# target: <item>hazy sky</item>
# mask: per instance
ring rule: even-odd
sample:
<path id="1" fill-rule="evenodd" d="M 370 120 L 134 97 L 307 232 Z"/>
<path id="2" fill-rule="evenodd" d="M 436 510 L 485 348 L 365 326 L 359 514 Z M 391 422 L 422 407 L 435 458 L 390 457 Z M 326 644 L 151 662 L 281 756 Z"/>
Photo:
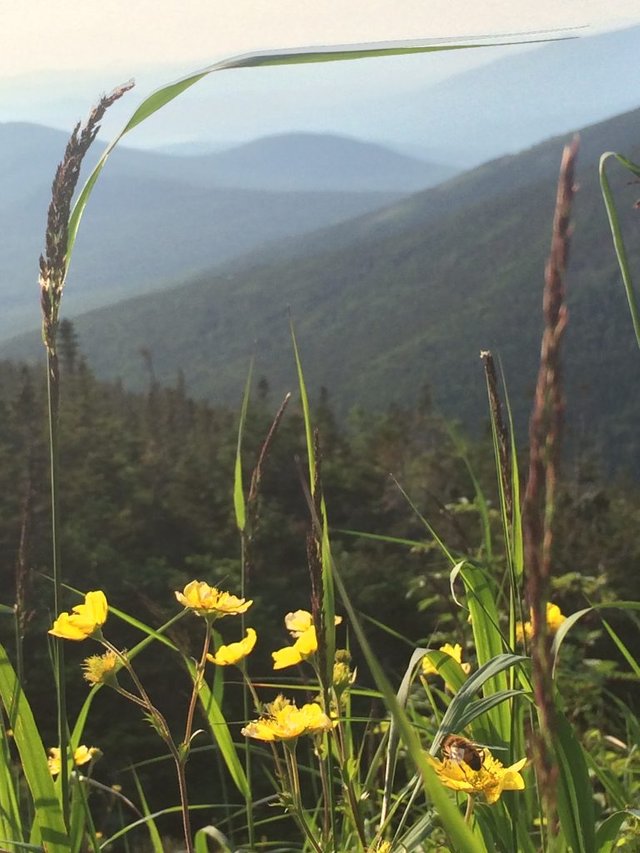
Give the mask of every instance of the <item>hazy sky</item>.
<path id="1" fill-rule="evenodd" d="M 427 0 L 170 0 L 8 0 L 0 0 L 0 77 L 48 69 L 120 67 L 136 70 L 145 64 L 196 62 L 205 63 L 219 57 L 260 48 L 507 32 L 590 25 L 597 31 L 640 22 L 640 0 Z"/>

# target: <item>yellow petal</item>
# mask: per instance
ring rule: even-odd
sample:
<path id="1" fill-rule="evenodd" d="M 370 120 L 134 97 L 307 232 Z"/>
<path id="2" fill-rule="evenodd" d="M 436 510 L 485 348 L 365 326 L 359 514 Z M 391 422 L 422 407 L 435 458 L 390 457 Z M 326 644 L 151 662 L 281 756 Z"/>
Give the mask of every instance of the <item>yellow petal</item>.
<path id="1" fill-rule="evenodd" d="M 86 639 L 90 634 L 75 622 L 71 621 L 72 617 L 67 613 L 61 613 L 59 617 L 54 622 L 53 627 L 47 632 L 51 635 L 65 639 L 76 641 L 81 641 Z"/>
<path id="2" fill-rule="evenodd" d="M 248 628 L 244 639 L 236 643 L 220 646 L 214 655 L 207 654 L 207 659 L 211 662 L 217 665 L 224 666 L 237 664 L 249 654 L 253 649 L 255 645 L 257 637 L 255 630 L 252 628 Z"/>
<path id="3" fill-rule="evenodd" d="M 285 647 L 272 653 L 272 657 L 274 662 L 273 669 L 277 670 L 289 667 L 297 664 L 301 662 L 302 658 L 299 652 L 294 646 Z"/>
<path id="4" fill-rule="evenodd" d="M 298 637 L 312 626 L 312 617 L 311 613 L 305 610 L 298 610 L 285 615 L 285 627 L 294 637 Z"/>
<path id="5" fill-rule="evenodd" d="M 108 613 L 108 605 L 106 597 L 102 590 L 88 592 L 85 597 L 85 604 L 72 609 L 76 611 L 82 608 L 86 618 L 90 618 L 96 626 L 102 626 L 106 621 Z"/>

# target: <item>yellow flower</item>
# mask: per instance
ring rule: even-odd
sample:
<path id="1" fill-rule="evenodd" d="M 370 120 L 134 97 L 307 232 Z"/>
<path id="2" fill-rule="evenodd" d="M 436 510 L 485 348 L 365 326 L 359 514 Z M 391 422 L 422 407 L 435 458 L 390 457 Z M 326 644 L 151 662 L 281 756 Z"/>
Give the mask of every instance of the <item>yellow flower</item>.
<path id="1" fill-rule="evenodd" d="M 479 770 L 472 769 L 465 761 L 456 759 L 446 758 L 442 761 L 431 756 L 427 757 L 441 782 L 445 787 L 472 795 L 482 793 L 489 804 L 495 803 L 500 797 L 504 790 L 523 790 L 525 786 L 524 780 L 519 771 L 523 769 L 527 761 L 525 757 L 506 769 L 498 760 L 493 757 L 488 749 L 483 748 L 483 757 L 482 764 Z"/>
<path id="2" fill-rule="evenodd" d="M 198 615 L 219 618 L 229 615 L 238 615 L 247 611 L 252 604 L 252 600 L 241 599 L 227 592 L 223 592 L 203 582 L 195 580 L 186 585 L 182 593 L 176 590 L 175 594 L 177 599 L 184 607 L 192 610 Z"/>
<path id="3" fill-rule="evenodd" d="M 99 630 L 105 622 L 108 614 L 108 604 L 103 591 L 90 591 L 85 596 L 85 602 L 72 608 L 72 614 L 64 612 L 58 616 L 48 634 L 70 640 L 79 641 L 99 634 Z"/>
<path id="4" fill-rule="evenodd" d="M 218 648 L 215 654 L 207 654 L 207 660 L 217 665 L 222 666 L 233 665 L 238 663 L 253 651 L 257 637 L 255 630 L 252 628 L 248 628 L 244 639 L 238 642 L 227 645 L 223 645 Z"/>
<path id="5" fill-rule="evenodd" d="M 297 664 L 305 660 L 316 652 L 318 647 L 316 632 L 311 613 L 303 609 L 288 613 L 285 617 L 285 626 L 292 636 L 298 639 L 292 646 L 285 647 L 272 653 L 274 664 L 274 670 L 286 668 Z M 335 616 L 335 625 L 341 624 L 342 616 Z"/>
<path id="6" fill-rule="evenodd" d="M 298 638 L 310 628 L 313 624 L 312 614 L 308 611 L 304 610 L 298 610 L 285 615 L 285 627 L 294 638 Z M 342 620 L 341 616 L 335 615 L 335 626 L 341 624 Z"/>
<path id="7" fill-rule="evenodd" d="M 547 601 L 546 612 L 547 624 L 549 632 L 553 635 L 566 619 L 557 605 Z M 522 623 L 516 623 L 516 640 L 521 643 L 525 639 L 530 640 L 533 634 L 533 627 L 531 621 L 526 621 L 523 627 Z"/>
<path id="8" fill-rule="evenodd" d="M 101 756 L 101 750 L 95 747 L 87 747 L 81 744 L 74 752 L 73 758 L 75 766 L 81 766 Z M 48 765 L 51 775 L 55 776 L 59 774 L 61 769 L 60 749 L 56 746 L 49 749 Z"/>
<path id="9" fill-rule="evenodd" d="M 108 651 L 104 654 L 91 656 L 83 661 L 83 677 L 92 685 L 103 683 L 113 685 L 117 683 L 116 675 L 121 663 L 114 651 Z"/>
<path id="10" fill-rule="evenodd" d="M 439 651 L 444 653 L 450 656 L 460 664 L 464 672 L 468 674 L 472 666 L 468 663 L 462 663 L 462 648 L 460 644 L 451 645 L 447 643 L 439 648 Z M 425 655 L 422 660 L 422 672 L 425 676 L 438 674 L 438 669 L 431 661 L 429 657 Z"/>
<path id="11" fill-rule="evenodd" d="M 312 615 L 309 611 L 303 610 L 298 610 L 294 612 L 289 612 L 285 617 L 285 626 L 292 636 L 297 638 L 312 626 Z"/>
<path id="12" fill-rule="evenodd" d="M 250 723 L 242 729 L 242 734 L 249 737 L 268 742 L 293 740 L 302 735 L 314 735 L 331 730 L 332 726 L 331 720 L 322 710 L 319 704 L 315 703 L 306 704 L 298 709 L 295 705 L 279 697 L 276 701 L 267 707 L 267 715 Z"/>
<path id="13" fill-rule="evenodd" d="M 301 634 L 293 645 L 285 647 L 272 653 L 272 657 L 274 661 L 274 670 L 286 668 L 297 664 L 305 660 L 317 651 L 317 639 L 315 627 L 313 625 Z"/>

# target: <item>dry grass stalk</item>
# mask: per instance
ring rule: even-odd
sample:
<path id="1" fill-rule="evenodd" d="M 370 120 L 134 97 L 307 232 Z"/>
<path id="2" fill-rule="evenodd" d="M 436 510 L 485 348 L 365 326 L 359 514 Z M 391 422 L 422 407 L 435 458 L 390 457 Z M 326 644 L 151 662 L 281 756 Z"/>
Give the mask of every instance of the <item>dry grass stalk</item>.
<path id="1" fill-rule="evenodd" d="M 556 812 L 555 790 L 557 775 L 551 741 L 555 720 L 552 672 L 551 644 L 546 617 L 546 606 L 549 596 L 552 564 L 553 522 L 564 406 L 561 376 L 560 345 L 567 322 L 564 281 L 571 235 L 570 214 L 575 191 L 574 172 L 579 140 L 576 136 L 570 145 L 565 146 L 560 167 L 550 254 L 546 265 L 543 304 L 544 322 L 539 371 L 529 429 L 529 466 L 527 486 L 523 504 L 523 529 L 528 603 L 531 608 L 533 633 L 531 647 L 534 693 L 540 721 L 540 730 L 534 740 L 534 758 L 539 787 L 546 807 L 548 828 L 553 832 Z"/>
<path id="2" fill-rule="evenodd" d="M 500 477 L 508 520 L 512 521 L 513 505 L 512 475 L 509 433 L 504 422 L 501 403 L 497 385 L 497 378 L 494 360 L 491 351 L 482 351 L 480 355 L 484 368 L 492 420 L 494 427 L 497 441 Z"/>
<path id="3" fill-rule="evenodd" d="M 82 162 L 100 128 L 100 123 L 107 109 L 134 86 L 132 81 L 115 89 L 111 94 L 103 96 L 90 113 L 85 124 L 79 122 L 74 129 L 67 144 L 63 159 L 57 168 L 52 187 L 52 196 L 48 212 L 45 240 L 46 250 L 39 263 L 40 271 L 39 279 L 43 320 L 43 341 L 49 353 L 54 353 L 60 303 L 68 267 L 67 249 L 72 198 L 78 182 Z"/>

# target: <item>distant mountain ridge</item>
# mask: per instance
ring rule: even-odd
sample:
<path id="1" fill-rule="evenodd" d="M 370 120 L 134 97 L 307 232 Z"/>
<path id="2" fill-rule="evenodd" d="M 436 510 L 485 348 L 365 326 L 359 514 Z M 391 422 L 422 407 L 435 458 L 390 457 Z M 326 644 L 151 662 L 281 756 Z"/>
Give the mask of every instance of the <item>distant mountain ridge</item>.
<path id="1" fill-rule="evenodd" d="M 68 304 L 76 312 L 169 285 L 171 281 L 287 237 L 296 237 L 326 225 L 334 224 L 382 206 L 407 192 L 448 177 L 453 170 L 428 164 L 357 140 L 319 136 L 293 135 L 258 141 L 238 149 L 195 157 L 179 157 L 121 147 L 115 150 L 98 184 L 83 220 L 69 279 Z M 68 138 L 63 132 L 26 123 L 0 124 L 0 227 L 4 236 L 0 250 L 0 291 L 6 308 L 0 316 L 0 338 L 37 324 L 38 306 L 33 296 L 52 179 Z M 99 141 L 89 153 L 86 173 L 106 147 Z"/>
<path id="2" fill-rule="evenodd" d="M 519 155 L 494 161 L 442 185 L 300 241 L 296 250 L 246 258 L 222 271 L 200 275 L 188 284 L 76 318 L 82 348 L 99 376 L 121 376 L 131 387 L 145 387 L 148 380 L 139 352 L 142 346 L 152 352 L 155 372 L 160 381 L 171 383 L 181 368 L 191 392 L 218 400 L 238 401 L 251 352 L 257 352 L 257 371 L 267 376 L 275 394 L 296 387 L 288 329 L 289 311 L 293 317 L 309 388 L 327 387 L 341 414 L 356 404 L 371 408 L 414 402 L 426 382 L 445 412 L 475 426 L 486 418 L 485 392 L 478 357 L 480 349 L 492 348 L 502 359 L 517 422 L 522 427 L 529 411 L 539 350 L 543 272 L 548 249 L 562 139 L 554 139 Z M 637 392 L 640 366 L 598 186 L 597 165 L 600 154 L 609 148 L 640 157 L 640 110 L 582 130 L 575 221 L 569 280 L 570 323 L 565 350 L 570 443 L 605 448 L 610 463 L 633 447 L 632 466 L 640 467 L 640 449 L 635 437 L 640 408 Z M 0 355 L 22 357 L 39 349 L 36 335 L 2 345 Z M 633 217 L 637 191 L 624 177 L 614 180 L 623 210 Z M 640 246 L 630 244 L 631 260 L 640 266 Z"/>

